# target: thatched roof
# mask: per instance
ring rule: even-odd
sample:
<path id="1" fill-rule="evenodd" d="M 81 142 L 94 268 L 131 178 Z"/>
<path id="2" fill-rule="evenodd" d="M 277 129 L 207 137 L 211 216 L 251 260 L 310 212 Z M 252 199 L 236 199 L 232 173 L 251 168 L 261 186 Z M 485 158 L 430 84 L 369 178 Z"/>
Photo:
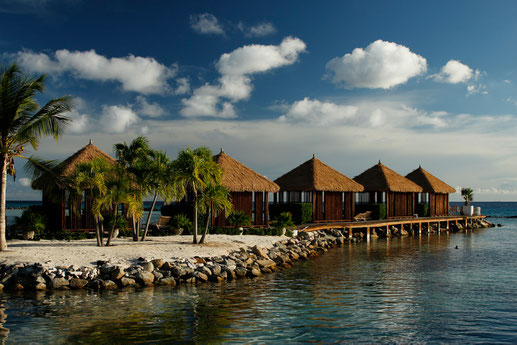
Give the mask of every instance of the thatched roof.
<path id="1" fill-rule="evenodd" d="M 346 192 L 360 192 L 364 190 L 363 186 L 337 171 L 316 158 L 312 158 L 275 180 L 280 187 L 282 191 L 323 191 Z"/>
<path id="2" fill-rule="evenodd" d="M 424 193 L 441 193 L 445 194 L 452 193 L 456 193 L 455 189 L 439 179 L 425 170 L 420 166 L 420 167 L 407 175 L 406 177 L 423 188 Z"/>
<path id="3" fill-rule="evenodd" d="M 410 180 L 390 169 L 384 165 L 380 162 L 354 178 L 354 180 L 364 186 L 366 192 L 422 192 L 424 189 Z"/>
<path id="4" fill-rule="evenodd" d="M 259 174 L 228 155 L 222 150 L 219 154 L 214 157 L 215 162 L 220 165 L 223 171 L 222 184 L 231 192 L 275 192 L 279 191 L 279 186 L 265 177 Z"/>
<path id="5" fill-rule="evenodd" d="M 68 158 L 64 160 L 61 164 L 63 173 L 61 173 L 65 176 L 71 176 L 75 171 L 76 166 L 81 163 L 90 161 L 96 158 L 102 158 L 106 159 L 109 163 L 115 163 L 115 159 L 110 156 L 95 146 L 90 139 L 90 143 L 78 151 Z"/>

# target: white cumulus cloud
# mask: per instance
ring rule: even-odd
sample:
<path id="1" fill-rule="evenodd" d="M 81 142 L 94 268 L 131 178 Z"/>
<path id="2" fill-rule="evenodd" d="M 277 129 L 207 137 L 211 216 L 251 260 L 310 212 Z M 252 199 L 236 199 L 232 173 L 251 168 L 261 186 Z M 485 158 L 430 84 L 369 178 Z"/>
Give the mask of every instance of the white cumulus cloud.
<path id="1" fill-rule="evenodd" d="M 183 108 L 179 113 L 185 117 L 208 116 L 226 118 L 237 117 L 232 103 L 249 98 L 253 89 L 251 75 L 257 73 L 266 72 L 273 69 L 292 64 L 297 61 L 299 54 L 305 50 L 306 46 L 304 42 L 297 38 L 287 37 L 278 45 L 248 45 L 239 48 L 230 53 L 223 54 L 215 65 L 221 76 L 215 84 L 208 83 L 194 90 L 193 95 L 182 100 Z"/>
<path id="2" fill-rule="evenodd" d="M 99 123 L 102 127 L 104 132 L 117 134 L 118 133 L 123 133 L 129 129 L 133 125 L 140 121 L 140 119 L 134 111 L 129 107 L 118 105 L 112 106 L 103 106 L 102 116 L 99 119 Z"/>
<path id="3" fill-rule="evenodd" d="M 265 22 L 250 26 L 247 26 L 241 22 L 238 24 L 238 28 L 243 32 L 246 37 L 263 37 L 274 33 L 277 31 L 275 27 L 272 23 L 268 22 Z"/>
<path id="4" fill-rule="evenodd" d="M 294 102 L 285 114 L 279 117 L 280 121 L 306 122 L 321 125 L 325 125 L 339 123 L 346 123 L 346 121 L 356 116 L 358 110 L 358 106 L 348 105 L 340 105 L 330 102 L 322 102 L 318 100 L 312 100 L 305 97 L 303 100 Z"/>
<path id="5" fill-rule="evenodd" d="M 441 68 L 440 73 L 431 75 L 430 78 L 434 79 L 435 81 L 452 84 L 465 83 L 473 78 L 477 79 L 480 73 L 478 70 L 475 71 L 468 66 L 464 64 L 457 60 L 450 60 Z"/>
<path id="6" fill-rule="evenodd" d="M 193 30 L 199 33 L 204 34 L 213 34 L 224 35 L 225 32 L 222 26 L 214 15 L 209 13 L 204 13 L 202 14 L 190 15 L 190 23 Z"/>
<path id="7" fill-rule="evenodd" d="M 165 111 L 159 104 L 155 103 L 149 103 L 145 97 L 141 96 L 137 96 L 136 100 L 139 107 L 138 106 L 137 112 L 143 115 L 145 115 L 151 117 L 159 117 L 165 114 L 166 113 Z"/>
<path id="8" fill-rule="evenodd" d="M 19 182 L 22 186 L 27 187 L 31 185 L 31 180 L 28 178 L 24 178 L 26 177 L 22 178 L 21 178 L 16 181 Z"/>
<path id="9" fill-rule="evenodd" d="M 177 66 L 168 67 L 158 62 L 154 58 L 134 56 L 108 58 L 98 54 L 94 50 L 84 51 L 70 51 L 66 49 L 55 51 L 53 58 L 46 54 L 27 51 L 17 53 L 17 60 L 26 70 L 42 73 L 63 73 L 68 72 L 77 78 L 100 81 L 116 81 L 121 83 L 123 90 L 132 91 L 144 94 L 159 94 L 171 91 L 167 80 L 174 77 L 177 72 Z"/>
<path id="10" fill-rule="evenodd" d="M 337 57 L 329 61 L 326 66 L 329 75 L 334 83 L 339 84 L 347 88 L 379 88 L 388 89 L 407 82 L 410 78 L 425 74 L 427 70 L 427 62 L 425 58 L 412 52 L 407 47 L 391 42 L 378 40 L 368 45 L 365 49 L 357 48 L 341 57 Z"/>

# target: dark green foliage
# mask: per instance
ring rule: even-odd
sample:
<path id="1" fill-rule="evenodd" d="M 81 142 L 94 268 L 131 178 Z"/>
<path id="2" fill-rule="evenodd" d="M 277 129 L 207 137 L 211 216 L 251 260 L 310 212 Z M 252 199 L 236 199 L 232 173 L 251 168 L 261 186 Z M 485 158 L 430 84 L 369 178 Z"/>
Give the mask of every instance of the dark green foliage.
<path id="1" fill-rule="evenodd" d="M 230 225 L 237 227 L 250 226 L 251 224 L 251 220 L 249 216 L 243 212 L 241 211 L 236 211 L 234 212 L 228 216 L 227 220 Z"/>
<path id="2" fill-rule="evenodd" d="M 416 204 L 416 211 L 419 217 L 428 217 L 429 215 L 429 205 L 426 203 Z"/>
<path id="3" fill-rule="evenodd" d="M 212 234 L 217 234 L 236 235 L 240 235 L 241 231 L 239 228 L 230 228 L 218 227 L 214 227 L 216 228 L 209 229 L 209 233 Z"/>
<path id="4" fill-rule="evenodd" d="M 281 212 L 275 219 L 275 228 L 280 229 L 281 232 L 283 228 L 286 228 L 291 227 L 295 225 L 292 219 L 292 216 L 290 212 Z"/>
<path id="5" fill-rule="evenodd" d="M 36 236 L 41 236 L 47 230 L 48 226 L 48 219 L 44 210 L 42 206 L 33 205 L 24 210 L 21 217 L 16 217 L 16 225 L 20 230 L 25 231 L 34 231 Z"/>
<path id="6" fill-rule="evenodd" d="M 184 214 L 177 214 L 171 218 L 169 222 L 169 226 L 172 228 L 177 229 L 182 228 L 183 230 L 183 234 L 191 234 L 192 230 L 192 223 L 188 217 Z"/>
<path id="7" fill-rule="evenodd" d="M 174 216 L 179 214 L 188 215 L 192 215 L 193 213 L 193 206 L 190 204 L 183 202 L 180 202 L 176 203 L 167 205 L 163 205 L 161 208 L 161 215 L 164 216 L 169 216 L 174 217 Z"/>
<path id="8" fill-rule="evenodd" d="M 115 228 L 120 230 L 121 229 L 127 229 L 128 227 L 128 223 L 126 219 L 120 214 L 117 214 L 115 218 Z M 106 229 L 110 229 L 113 225 L 113 218 L 114 220 L 113 214 L 110 213 L 104 217 L 104 228 Z"/>
<path id="9" fill-rule="evenodd" d="M 289 229 L 287 229 L 285 235 L 285 236 L 289 237 L 293 237 L 294 233 L 293 234 L 293 230 Z"/>
<path id="10" fill-rule="evenodd" d="M 279 204 L 270 205 L 270 214 L 273 219 L 277 218 L 281 213 L 288 212 L 292 215 L 292 219 L 295 224 L 302 224 L 311 223 L 313 218 L 312 209 L 312 203 L 288 203 L 284 204 L 283 203 Z"/>

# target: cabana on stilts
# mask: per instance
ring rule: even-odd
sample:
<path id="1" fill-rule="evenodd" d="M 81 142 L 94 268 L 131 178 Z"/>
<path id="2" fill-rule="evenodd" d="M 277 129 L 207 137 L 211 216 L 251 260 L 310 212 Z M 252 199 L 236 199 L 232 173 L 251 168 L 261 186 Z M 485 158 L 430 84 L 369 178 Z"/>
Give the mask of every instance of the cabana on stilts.
<path id="1" fill-rule="evenodd" d="M 359 203 L 386 203 L 386 218 L 411 217 L 415 214 L 416 193 L 420 193 L 424 191 L 420 186 L 408 179 L 385 166 L 380 162 L 354 178 L 354 180 L 364 186 L 364 193 L 359 195 Z"/>
<path id="2" fill-rule="evenodd" d="M 262 225 L 269 226 L 269 193 L 276 193 L 279 189 L 278 185 L 228 155 L 221 149 L 220 153 L 214 157 L 215 162 L 221 166 L 223 172 L 222 179 L 222 185 L 226 187 L 230 192 L 234 212 L 235 211 L 242 211 L 250 217 L 253 225 L 262 226 Z M 222 214 L 212 219 L 212 224 L 216 226 L 226 226 L 226 215 Z"/>
<path id="3" fill-rule="evenodd" d="M 274 203 L 312 203 L 313 211 L 313 222 L 322 221 L 333 221 L 350 220 L 354 217 L 355 207 L 355 193 L 364 191 L 364 187 L 341 173 L 322 162 L 313 155 L 313 158 L 307 161 L 275 180 L 280 187 L 280 192 L 274 195 Z"/>
<path id="4" fill-rule="evenodd" d="M 449 193 L 456 193 L 455 189 L 431 174 L 420 166 L 417 169 L 405 176 L 406 177 L 423 188 L 423 193 L 419 194 L 418 198 L 420 203 L 428 203 L 429 207 L 429 216 L 444 216 L 448 215 L 449 205 Z"/>
<path id="5" fill-rule="evenodd" d="M 39 185 L 42 181 L 35 180 L 32 186 L 35 189 L 43 189 L 42 198 L 42 205 L 48 214 L 51 228 L 60 231 L 66 230 L 79 231 L 95 231 L 95 224 L 92 209 L 92 200 L 87 197 L 87 193 L 83 193 L 82 199 L 75 202 L 79 203 L 73 207 L 69 192 L 63 187 L 60 198 L 61 202 L 56 203 L 53 198 L 46 194 L 43 186 Z M 62 177 L 69 177 L 73 175 L 78 164 L 91 161 L 96 158 L 100 158 L 104 159 L 111 164 L 115 164 L 116 160 L 92 144 L 91 138 L 89 144 L 84 147 L 68 158 L 63 161 L 58 167 Z"/>

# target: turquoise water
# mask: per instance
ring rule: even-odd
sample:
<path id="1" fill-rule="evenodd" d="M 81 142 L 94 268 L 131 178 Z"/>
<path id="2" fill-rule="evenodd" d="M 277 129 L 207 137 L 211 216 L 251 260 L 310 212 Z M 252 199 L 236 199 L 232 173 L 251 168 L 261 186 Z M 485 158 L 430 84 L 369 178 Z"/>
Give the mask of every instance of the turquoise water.
<path id="1" fill-rule="evenodd" d="M 446 234 L 376 241 L 337 248 L 313 260 L 297 263 L 293 268 L 257 279 L 194 287 L 160 288 L 105 293 L 79 292 L 63 292 L 19 295 L 3 294 L 0 320 L 4 320 L 0 334 L 7 333 L 7 343 L 61 344 L 70 343 L 198 343 L 335 343 L 463 343 L 516 344 L 517 337 L 517 219 L 492 218 L 494 222 L 504 224 L 502 228 L 487 229 L 465 234 Z M 516 204 L 505 204 L 495 208 L 500 215 L 509 214 L 517 210 Z M 513 210 L 501 210 L 502 206 Z"/>

